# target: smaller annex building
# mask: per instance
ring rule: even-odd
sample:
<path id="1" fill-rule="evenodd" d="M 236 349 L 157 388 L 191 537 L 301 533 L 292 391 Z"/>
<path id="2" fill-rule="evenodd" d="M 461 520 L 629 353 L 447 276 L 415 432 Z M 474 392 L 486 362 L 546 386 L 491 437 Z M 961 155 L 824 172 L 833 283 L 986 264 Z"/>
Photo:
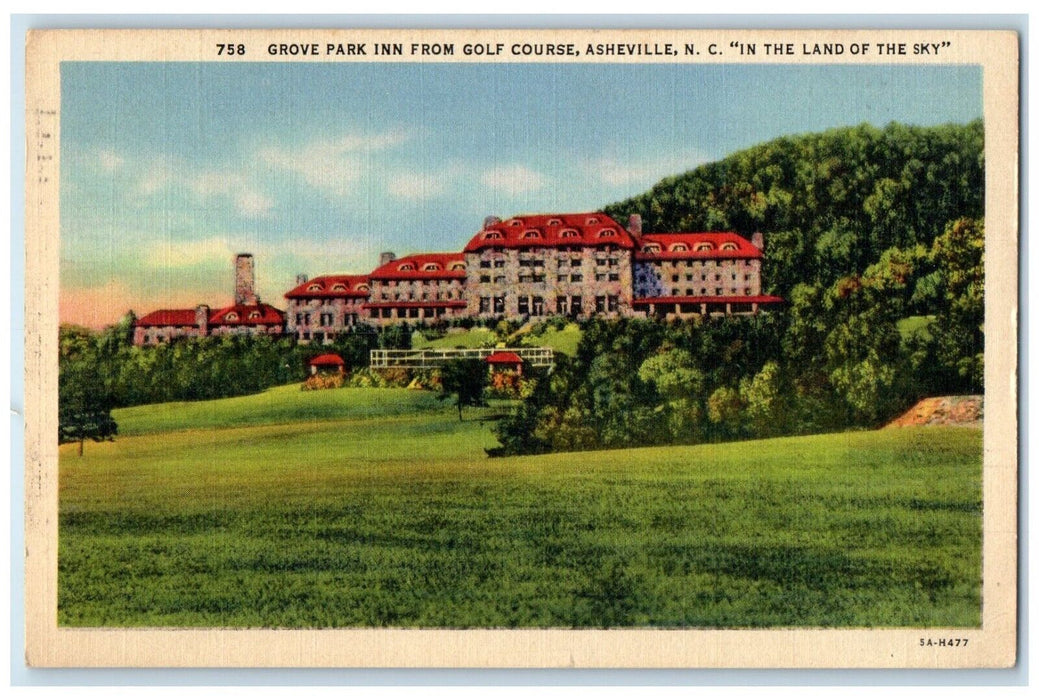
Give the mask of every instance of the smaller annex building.
<path id="1" fill-rule="evenodd" d="M 153 345 L 169 342 L 178 338 L 241 334 L 258 335 L 283 335 L 285 326 L 284 312 L 260 301 L 255 292 L 255 269 L 252 254 L 239 254 L 235 260 L 235 296 L 233 305 L 213 310 L 208 305 L 202 304 L 193 309 L 166 309 L 150 312 L 135 322 L 133 343 L 139 346 Z"/>

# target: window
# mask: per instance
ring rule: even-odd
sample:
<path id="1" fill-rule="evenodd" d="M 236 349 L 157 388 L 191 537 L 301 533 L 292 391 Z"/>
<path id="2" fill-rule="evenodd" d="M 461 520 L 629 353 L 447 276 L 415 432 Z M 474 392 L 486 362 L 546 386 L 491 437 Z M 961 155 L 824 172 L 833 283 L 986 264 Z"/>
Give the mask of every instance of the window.
<path id="1" fill-rule="evenodd" d="M 357 291 L 362 292 L 368 292 L 369 290 L 369 285 L 362 283 L 363 284 L 358 284 L 355 288 Z"/>
<path id="2" fill-rule="evenodd" d="M 522 225 L 523 222 L 519 219 L 512 219 L 507 222 L 508 227 L 509 226 L 518 226 Z"/>
<path id="3" fill-rule="evenodd" d="M 586 221 L 586 225 L 594 225 L 600 223 L 600 221 L 598 217 L 588 217 Z"/>
<path id="4" fill-rule="evenodd" d="M 481 283 L 490 283 L 490 279 L 491 279 L 489 275 L 481 275 L 479 279 Z"/>
<path id="5" fill-rule="evenodd" d="M 259 311 L 253 310 L 255 311 L 250 312 L 248 316 L 249 319 L 257 319 L 261 318 L 261 314 Z"/>
<path id="6" fill-rule="evenodd" d="M 237 321 L 239 317 L 238 317 L 237 313 L 233 312 L 229 312 L 225 317 L 225 321 Z"/>
<path id="7" fill-rule="evenodd" d="M 607 295 L 607 312 L 614 312 L 618 310 L 619 306 L 619 297 L 615 295 Z"/>
<path id="8" fill-rule="evenodd" d="M 495 296 L 493 300 L 494 313 L 501 314 L 505 312 L 505 296 Z"/>
<path id="9" fill-rule="evenodd" d="M 490 312 L 491 304 L 490 297 L 480 297 L 479 302 L 479 309 L 480 313 L 486 313 Z"/>
<path id="10" fill-rule="evenodd" d="M 330 313 L 322 313 L 320 317 L 320 325 L 325 326 L 330 326 L 334 324 L 334 314 Z"/>
<path id="11" fill-rule="evenodd" d="M 545 310 L 545 306 L 543 297 L 539 296 L 532 296 L 532 309 L 533 315 L 539 316 L 544 315 Z"/>
<path id="12" fill-rule="evenodd" d="M 315 284 L 310 284 L 307 288 L 308 291 L 313 292 L 318 292 L 322 291 L 322 285 L 318 283 L 313 283 Z"/>
<path id="13" fill-rule="evenodd" d="M 708 251 L 713 250 L 713 245 L 708 242 L 702 242 L 697 244 L 695 250 L 699 252 Z"/>
<path id="14" fill-rule="evenodd" d="M 602 313 L 606 312 L 607 303 L 606 300 L 606 296 L 595 296 L 595 307 L 596 313 Z"/>
<path id="15" fill-rule="evenodd" d="M 423 267 L 423 271 L 431 272 L 434 271 L 438 271 L 442 269 L 441 265 L 437 263 L 426 263 Z"/>
<path id="16" fill-rule="evenodd" d="M 550 226 L 557 226 L 562 225 L 562 220 L 557 218 L 553 218 L 548 220 L 547 225 Z"/>
<path id="17" fill-rule="evenodd" d="M 532 240 L 533 239 L 541 239 L 541 234 L 536 230 L 531 229 L 526 231 L 522 235 L 522 239 Z"/>
<path id="18" fill-rule="evenodd" d="M 616 237 L 617 233 L 615 229 L 609 228 L 605 228 L 600 230 L 598 234 L 598 238 L 609 238 Z"/>
<path id="19" fill-rule="evenodd" d="M 582 282 L 584 277 L 580 274 L 572 274 L 570 277 L 570 281 L 573 282 Z"/>
<path id="20" fill-rule="evenodd" d="M 559 235 L 561 239 L 579 238 L 580 234 L 576 230 L 572 229 L 566 229 L 561 231 Z"/>
<path id="21" fill-rule="evenodd" d="M 619 273 L 609 273 L 608 276 L 608 280 L 611 281 L 619 281 Z"/>
<path id="22" fill-rule="evenodd" d="M 502 240 L 502 234 L 497 231 L 486 232 L 483 236 L 484 240 Z"/>
<path id="23" fill-rule="evenodd" d="M 661 249 L 660 245 L 653 243 L 655 244 L 647 244 L 643 246 L 643 252 L 651 254 L 659 253 Z"/>
<path id="24" fill-rule="evenodd" d="M 345 292 L 347 288 L 345 284 L 341 283 L 336 283 L 332 288 L 332 292 Z"/>
<path id="25" fill-rule="evenodd" d="M 494 268 L 503 268 L 504 266 L 505 261 L 502 259 L 496 259 L 498 260 L 494 260 L 493 265 Z"/>
<path id="26" fill-rule="evenodd" d="M 478 266 L 482 269 L 489 269 L 491 266 L 491 261 L 489 260 L 481 260 Z"/>
<path id="27" fill-rule="evenodd" d="M 732 242 L 727 242 L 721 245 L 720 249 L 724 251 L 733 251 L 738 249 L 737 244 Z"/>
<path id="28" fill-rule="evenodd" d="M 530 301 L 529 297 L 525 296 L 520 296 L 518 299 L 518 313 L 522 315 L 528 315 L 530 308 Z"/>
<path id="29" fill-rule="evenodd" d="M 455 271 L 465 271 L 466 267 L 464 262 L 457 261 L 450 264 L 450 270 Z"/>
<path id="30" fill-rule="evenodd" d="M 402 272 L 415 271 L 415 266 L 411 263 L 405 263 L 398 266 L 398 270 Z"/>
<path id="31" fill-rule="evenodd" d="M 681 243 L 675 243 L 670 246 L 669 250 L 672 252 L 685 252 L 689 250 L 688 245 Z"/>

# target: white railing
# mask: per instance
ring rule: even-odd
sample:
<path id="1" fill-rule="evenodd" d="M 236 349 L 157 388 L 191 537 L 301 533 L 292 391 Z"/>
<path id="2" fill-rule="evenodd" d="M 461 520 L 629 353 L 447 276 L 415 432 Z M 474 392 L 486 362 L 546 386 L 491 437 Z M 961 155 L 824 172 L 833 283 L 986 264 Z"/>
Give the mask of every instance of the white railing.
<path id="1" fill-rule="evenodd" d="M 525 365 L 533 367 L 552 367 L 554 363 L 554 352 L 551 348 L 543 347 L 532 348 L 528 347 L 519 348 L 430 348 L 407 350 L 374 349 L 370 351 L 370 366 L 375 369 L 398 368 L 420 369 L 441 367 L 448 361 L 462 359 L 484 359 L 496 352 L 511 352 L 521 357 Z"/>

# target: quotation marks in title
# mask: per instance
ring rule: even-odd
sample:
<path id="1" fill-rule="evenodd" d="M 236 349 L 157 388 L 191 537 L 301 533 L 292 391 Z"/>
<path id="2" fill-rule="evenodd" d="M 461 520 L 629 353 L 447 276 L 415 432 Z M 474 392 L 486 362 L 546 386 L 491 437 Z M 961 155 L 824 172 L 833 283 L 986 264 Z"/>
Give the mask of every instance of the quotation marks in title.
<path id="1" fill-rule="evenodd" d="M 728 46 L 743 56 L 842 56 L 846 55 L 861 56 L 871 55 L 886 56 L 939 56 L 942 51 L 951 47 L 951 41 L 906 43 L 907 42 L 854 42 L 850 43 L 836 42 L 805 42 L 801 43 L 787 42 L 747 42 L 731 41 Z"/>

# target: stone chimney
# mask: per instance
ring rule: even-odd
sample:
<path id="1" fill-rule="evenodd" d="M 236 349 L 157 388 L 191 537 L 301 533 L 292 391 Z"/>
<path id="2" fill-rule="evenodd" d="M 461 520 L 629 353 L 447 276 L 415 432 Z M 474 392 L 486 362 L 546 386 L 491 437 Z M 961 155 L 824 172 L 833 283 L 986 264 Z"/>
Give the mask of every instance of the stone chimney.
<path id="1" fill-rule="evenodd" d="M 640 214 L 630 214 L 627 229 L 631 235 L 637 238 L 642 235 L 643 222 Z"/>
<path id="2" fill-rule="evenodd" d="M 296 276 L 296 284 L 297 286 L 308 282 L 308 275 L 303 273 L 298 273 Z"/>
<path id="3" fill-rule="evenodd" d="M 484 230 L 501 222 L 501 219 L 498 217 L 493 215 L 489 215 L 485 217 L 483 224 L 483 228 Z"/>
<path id="4" fill-rule="evenodd" d="M 195 314 L 195 324 L 201 332 L 201 335 L 205 336 L 208 335 L 208 321 L 210 310 L 210 306 L 203 304 L 201 304 L 196 307 Z"/>
<path id="5" fill-rule="evenodd" d="M 395 253 L 391 251 L 387 251 L 379 253 L 379 267 L 393 261 L 396 259 Z"/>
<path id="6" fill-rule="evenodd" d="M 760 250 L 763 250 L 763 234 L 759 232 L 754 232 L 751 237 L 751 243 Z"/>
<path id="7" fill-rule="evenodd" d="M 235 305 L 254 305 L 258 303 L 255 292 L 255 279 L 254 260 L 252 254 L 244 253 L 236 256 L 235 263 Z"/>

